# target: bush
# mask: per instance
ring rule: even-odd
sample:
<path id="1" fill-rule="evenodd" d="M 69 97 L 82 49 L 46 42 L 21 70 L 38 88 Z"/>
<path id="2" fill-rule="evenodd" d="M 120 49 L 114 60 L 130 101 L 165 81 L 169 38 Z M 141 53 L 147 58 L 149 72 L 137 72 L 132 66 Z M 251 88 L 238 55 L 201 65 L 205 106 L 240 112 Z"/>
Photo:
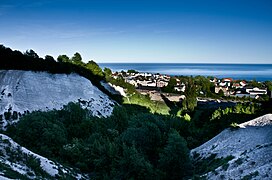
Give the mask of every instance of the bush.
<path id="1" fill-rule="evenodd" d="M 189 155 L 189 149 L 187 148 L 187 144 L 184 138 L 181 137 L 176 130 L 171 130 L 169 133 L 167 143 L 162 152 L 161 154 L 160 152 L 160 157 L 159 162 L 161 170 L 164 171 L 167 175 L 168 176 L 164 178 L 173 179 L 182 179 L 187 176 L 190 176 L 192 172 L 189 170 L 192 169 L 192 166 Z"/>
<path id="2" fill-rule="evenodd" d="M 9 110 L 8 112 L 4 112 L 4 116 L 6 120 L 10 120 L 11 118 L 11 112 Z"/>
<path id="3" fill-rule="evenodd" d="M 33 170 L 37 176 L 48 177 L 49 177 L 51 176 L 47 174 L 41 167 L 40 160 L 36 158 L 32 155 L 27 155 L 26 158 L 26 160 L 25 164 Z"/>
<path id="4" fill-rule="evenodd" d="M 33 112 L 24 116 L 16 125 L 16 129 L 12 126 L 8 127 L 7 133 L 22 145 L 27 147 L 35 152 L 70 166 L 78 168 L 83 172 L 92 173 L 99 179 L 105 178 L 118 179 L 136 178 L 134 179 L 169 177 L 174 173 L 173 177 L 184 177 L 190 175 L 191 162 L 189 156 L 189 151 L 185 139 L 180 136 L 177 130 L 173 130 L 169 131 L 170 127 L 168 121 L 171 120 L 163 116 L 149 113 L 145 108 L 128 105 L 121 107 L 116 107 L 111 117 L 103 118 L 90 117 L 88 112 L 80 108 L 79 104 L 69 104 L 61 110 L 54 110 L 46 112 Z M 30 157 L 27 163 L 40 174 L 44 173 L 39 168 L 39 162 Z M 168 167 L 173 164 L 176 164 L 173 169 Z"/>
<path id="5" fill-rule="evenodd" d="M 12 118 L 14 120 L 18 119 L 18 115 L 17 111 L 13 111 Z"/>

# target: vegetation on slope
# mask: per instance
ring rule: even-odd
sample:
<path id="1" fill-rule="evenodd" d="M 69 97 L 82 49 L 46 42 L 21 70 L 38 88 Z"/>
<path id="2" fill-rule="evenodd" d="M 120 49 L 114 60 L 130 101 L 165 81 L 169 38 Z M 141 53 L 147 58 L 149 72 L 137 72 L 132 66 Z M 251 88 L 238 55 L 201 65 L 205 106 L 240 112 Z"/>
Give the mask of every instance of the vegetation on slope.
<path id="1" fill-rule="evenodd" d="M 88 79 L 97 87 L 102 91 L 118 102 L 122 102 L 121 97 L 117 95 L 113 95 L 106 90 L 100 83 L 100 81 L 105 79 L 104 73 L 100 67 L 92 60 L 87 63 L 83 62 L 80 53 L 75 53 L 73 57 L 69 58 L 67 55 L 62 55 L 58 56 L 57 61 L 51 56 L 47 55 L 43 58 L 39 57 L 33 50 L 29 50 L 24 53 L 16 50 L 14 51 L 0 44 L 0 69 L 5 70 L 21 70 L 40 71 L 44 71 L 55 74 L 58 73 L 66 73 L 64 74 L 76 73 Z"/>
<path id="2" fill-rule="evenodd" d="M 111 117 L 103 118 L 89 117 L 87 111 L 82 109 L 78 104 L 70 104 L 58 111 L 57 110 L 46 112 L 34 112 L 22 118 L 15 126 L 9 127 L 7 133 L 22 145 L 27 147 L 35 152 L 63 163 L 81 169 L 81 171 L 89 173 L 98 178 L 122 179 L 150 177 L 151 179 L 166 178 L 171 174 L 173 179 L 179 179 L 191 175 L 192 167 L 186 141 L 179 133 L 180 129 L 176 129 L 173 125 L 173 121 L 177 121 L 183 123 L 181 118 L 177 119 L 173 117 L 150 114 L 147 109 L 143 108 L 137 107 L 137 111 L 133 111 L 134 107 L 127 105 L 120 107 L 116 107 Z M 168 167 L 172 164 L 171 168 Z"/>
<path id="3" fill-rule="evenodd" d="M 219 119 L 208 120 L 216 116 L 218 110 L 208 116 L 202 111 L 201 118 L 197 119 L 192 114 L 192 119 L 188 121 L 183 117 L 155 114 L 150 113 L 148 109 L 135 105 L 125 105 L 115 107 L 113 115 L 107 118 L 90 117 L 88 111 L 83 109 L 77 104 L 70 103 L 61 110 L 56 110 L 45 112 L 33 112 L 25 116 L 15 125 L 10 126 L 6 132 L 10 136 L 19 143 L 35 152 L 75 168 L 79 168 L 83 172 L 88 173 L 96 178 L 125 179 L 133 178 L 136 179 L 149 177 L 152 179 L 180 179 L 192 177 L 194 168 L 189 157 L 189 148 L 196 147 L 217 134 L 219 130 L 227 127 L 233 122 L 239 122 L 251 119 L 252 115 L 245 115 L 243 110 L 234 112 L 226 109 Z M 225 122 L 232 113 L 234 114 L 231 121 Z M 246 105 L 241 107 L 246 110 Z"/>
<path id="4" fill-rule="evenodd" d="M 133 86 L 125 82 L 123 78 L 115 79 L 110 77 L 111 72 L 108 68 L 103 71 L 93 60 L 87 63 L 82 62 L 79 52 L 70 58 L 65 55 L 60 55 L 57 63 L 52 57 L 48 56 L 44 59 L 38 57 L 36 53 L 31 50 L 23 54 L 18 51 L 13 51 L 0 45 L 0 59 L 1 69 L 15 69 L 39 71 L 47 71 L 51 73 L 77 73 L 87 78 L 105 92 L 106 90 L 101 86 L 100 81 L 104 80 L 127 89 L 128 96 L 123 99 L 124 104 L 115 108 L 112 116 L 105 118 L 90 117 L 88 111 L 83 109 L 77 104 L 69 104 L 59 111 L 55 110 L 44 112 L 33 112 L 22 117 L 18 123 L 9 127 L 6 133 L 22 145 L 42 155 L 73 167 L 78 168 L 83 172 L 88 173 L 95 178 L 100 179 L 104 178 L 111 179 L 141 179 L 145 178 L 156 179 L 181 179 L 190 177 L 200 172 L 193 172 L 194 167 L 189 157 L 189 150 L 199 145 L 213 137 L 225 128 L 232 124 L 244 122 L 253 118 L 267 111 L 271 106 L 266 103 L 265 108 L 252 104 L 239 104 L 235 107 L 216 109 L 203 108 L 196 106 L 196 89 L 199 88 L 209 95 L 211 86 L 201 85 L 201 78 L 189 79 L 186 94 L 187 100 L 180 106 L 172 103 L 155 103 L 147 97 L 136 92 Z"/>

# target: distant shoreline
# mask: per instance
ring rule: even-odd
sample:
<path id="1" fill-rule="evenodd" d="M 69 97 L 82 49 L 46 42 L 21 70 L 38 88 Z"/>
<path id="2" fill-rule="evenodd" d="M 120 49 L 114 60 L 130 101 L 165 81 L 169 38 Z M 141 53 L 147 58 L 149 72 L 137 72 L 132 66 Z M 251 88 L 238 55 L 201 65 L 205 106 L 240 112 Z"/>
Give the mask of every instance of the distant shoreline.
<path id="1" fill-rule="evenodd" d="M 140 63 L 138 62 L 100 62 L 102 63 L 97 63 L 102 65 L 105 64 L 194 64 L 198 65 L 196 64 L 211 65 L 272 65 L 272 62 L 271 64 L 267 63 L 176 63 L 172 62 L 166 63 L 161 63 L 145 62 Z"/>
<path id="2" fill-rule="evenodd" d="M 140 72 L 157 73 L 169 75 L 174 76 L 199 76 L 197 75 L 206 76 L 211 76 L 219 78 L 225 78 L 229 77 L 230 78 L 250 81 L 251 80 L 262 81 L 260 82 L 268 81 L 272 81 L 272 64 L 219 64 L 197 63 L 99 63 L 99 66 L 102 68 L 108 67 L 114 71 L 122 71 L 122 70 L 126 71 L 132 69 Z"/>

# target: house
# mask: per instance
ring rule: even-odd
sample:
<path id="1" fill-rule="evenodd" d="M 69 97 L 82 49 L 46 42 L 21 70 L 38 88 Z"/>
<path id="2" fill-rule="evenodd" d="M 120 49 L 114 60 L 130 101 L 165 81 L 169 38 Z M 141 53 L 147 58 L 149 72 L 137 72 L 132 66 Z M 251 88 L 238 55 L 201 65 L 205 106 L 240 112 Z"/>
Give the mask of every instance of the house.
<path id="1" fill-rule="evenodd" d="M 240 84 L 242 87 L 246 86 L 247 83 L 245 81 L 241 81 Z"/>
<path id="2" fill-rule="evenodd" d="M 119 75 L 118 76 L 118 72 L 114 72 L 112 75 L 113 78 L 116 79 L 117 79 Z"/>
<path id="3" fill-rule="evenodd" d="M 156 87 L 156 82 L 148 80 L 142 80 L 144 81 L 137 80 L 138 87 L 139 85 L 142 86 L 155 87 Z"/>
<path id="4" fill-rule="evenodd" d="M 254 87 L 251 91 L 251 89 L 247 92 L 251 95 L 258 95 L 267 94 L 267 90 L 265 89 L 261 89 L 257 87 Z"/>
<path id="5" fill-rule="evenodd" d="M 241 87 L 240 83 L 233 83 L 232 87 L 236 89 Z"/>
<path id="6" fill-rule="evenodd" d="M 215 93 L 217 93 L 218 94 L 221 89 L 223 91 L 225 96 L 229 95 L 229 87 L 223 86 L 225 87 L 220 86 L 216 86 L 215 89 Z"/>
<path id="7" fill-rule="evenodd" d="M 238 89 L 236 88 L 241 88 L 245 87 L 247 83 L 245 82 L 247 81 L 241 81 L 239 82 L 234 82 L 232 85 L 233 88 Z"/>
<path id="8" fill-rule="evenodd" d="M 175 86 L 174 89 L 175 91 L 180 92 L 185 92 L 185 85 L 181 85 L 179 86 Z"/>
<path id="9" fill-rule="evenodd" d="M 220 86 L 222 87 L 227 86 L 227 82 L 220 82 L 219 85 Z"/>
<path id="10" fill-rule="evenodd" d="M 181 82 L 180 79 L 176 78 L 177 85 L 178 84 L 182 83 Z"/>
<path id="11" fill-rule="evenodd" d="M 253 87 L 251 86 L 246 86 L 244 87 L 243 87 L 247 93 L 248 93 L 253 90 Z"/>
<path id="12" fill-rule="evenodd" d="M 230 87 L 232 82 L 233 82 L 233 79 L 231 78 L 225 78 L 221 81 L 227 84 L 225 85 L 229 87 Z"/>
<path id="13" fill-rule="evenodd" d="M 245 89 L 245 91 L 250 94 L 253 95 L 257 95 L 258 94 L 259 95 L 263 94 L 267 94 L 267 89 L 255 87 L 247 86 L 243 88 Z"/>
<path id="14" fill-rule="evenodd" d="M 225 78 L 224 77 L 223 82 L 232 82 L 234 80 L 231 78 Z"/>
<path id="15" fill-rule="evenodd" d="M 157 87 L 163 87 L 168 85 L 168 81 L 162 80 L 157 80 Z"/>
<path id="16" fill-rule="evenodd" d="M 217 79 L 215 78 L 211 79 L 210 80 L 211 83 L 216 83 L 217 81 Z"/>
<path id="17" fill-rule="evenodd" d="M 136 88 L 138 83 L 136 82 L 138 81 L 136 81 L 133 79 L 126 79 L 126 83 L 127 82 L 135 86 Z"/>
<path id="18" fill-rule="evenodd" d="M 266 89 L 260 89 L 256 87 L 252 88 L 254 87 L 247 86 L 249 87 L 240 88 L 236 89 L 235 96 L 238 97 L 248 97 L 257 99 L 261 96 L 260 95 L 266 94 L 268 93 Z"/>

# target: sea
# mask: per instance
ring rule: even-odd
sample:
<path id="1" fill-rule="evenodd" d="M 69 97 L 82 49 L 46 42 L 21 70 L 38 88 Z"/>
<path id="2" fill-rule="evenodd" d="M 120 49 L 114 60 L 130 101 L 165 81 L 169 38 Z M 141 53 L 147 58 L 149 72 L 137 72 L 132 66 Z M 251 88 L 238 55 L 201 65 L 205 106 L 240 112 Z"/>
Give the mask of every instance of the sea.
<path id="1" fill-rule="evenodd" d="M 272 64 L 207 64 L 185 63 L 98 63 L 101 68 L 109 67 L 113 71 L 122 71 L 122 70 L 126 71 L 132 69 L 141 72 L 157 73 L 170 75 L 189 76 L 195 76 L 199 75 L 204 76 L 212 76 L 218 78 L 232 78 L 236 80 L 245 80 L 268 81 L 272 81 Z"/>

